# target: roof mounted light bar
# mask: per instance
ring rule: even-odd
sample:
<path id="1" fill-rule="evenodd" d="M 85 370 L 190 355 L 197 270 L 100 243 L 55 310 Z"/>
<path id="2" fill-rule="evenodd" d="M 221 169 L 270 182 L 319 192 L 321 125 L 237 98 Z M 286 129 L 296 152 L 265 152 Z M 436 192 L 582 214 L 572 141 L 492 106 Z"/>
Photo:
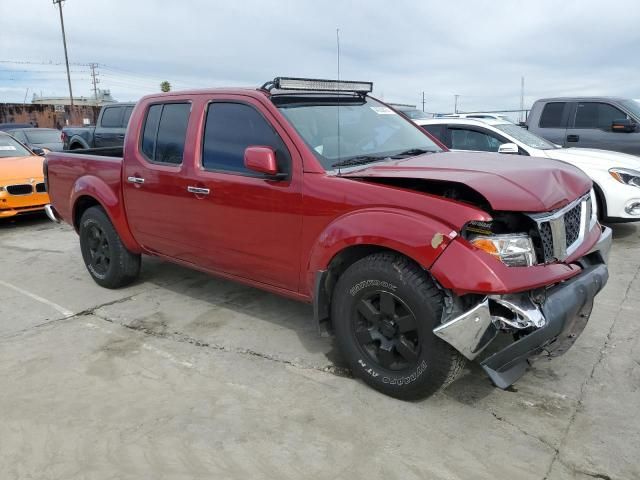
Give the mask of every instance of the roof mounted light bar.
<path id="1" fill-rule="evenodd" d="M 314 79 L 287 77 L 277 77 L 271 82 L 265 83 L 262 88 L 268 90 L 273 88 L 281 90 L 315 91 L 338 92 L 352 92 L 360 94 L 366 94 L 371 92 L 373 88 L 373 82 L 367 82 L 338 80 Z"/>

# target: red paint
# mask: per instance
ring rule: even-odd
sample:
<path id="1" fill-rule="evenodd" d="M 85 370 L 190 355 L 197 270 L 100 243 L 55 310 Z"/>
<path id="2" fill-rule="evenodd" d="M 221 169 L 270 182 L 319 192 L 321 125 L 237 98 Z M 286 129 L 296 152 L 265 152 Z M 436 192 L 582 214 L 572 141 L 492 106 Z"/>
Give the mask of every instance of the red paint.
<path id="1" fill-rule="evenodd" d="M 278 173 L 275 153 L 272 148 L 268 147 L 252 146 L 245 149 L 244 162 L 246 168 L 255 172 L 263 173 L 269 175 L 274 175 Z"/>
<path id="2" fill-rule="evenodd" d="M 357 174 L 338 176 L 328 175 L 301 138 L 262 91 L 237 89 L 163 94 L 143 98 L 137 105 L 130 119 L 123 160 L 63 153 L 48 154 L 50 195 L 55 208 L 66 221 L 72 224 L 78 199 L 87 195 L 102 204 L 129 250 L 160 256 L 181 264 L 307 301 L 311 300 L 315 273 L 325 267 L 342 249 L 357 245 L 376 245 L 401 252 L 429 270 L 442 285 L 459 293 L 476 291 L 501 292 L 524 290 L 558 282 L 577 273 L 579 268 L 563 264 L 525 268 L 509 268 L 455 236 L 469 220 L 488 220 L 490 215 L 473 206 L 406 189 L 380 185 L 358 177 L 400 177 L 455 181 L 466 184 L 480 192 L 496 209 L 537 212 L 559 207 L 589 190 L 589 180 L 573 168 L 553 162 L 553 170 L 542 168 L 517 168 L 497 155 L 453 153 L 431 154 L 360 170 Z M 204 119 L 209 101 L 228 100 L 244 102 L 259 110 L 282 138 L 291 156 L 291 174 L 284 181 L 203 170 L 200 166 Z M 139 151 L 142 121 L 149 103 L 165 101 L 189 101 L 192 105 L 182 166 L 159 165 L 148 162 Z M 247 152 L 246 161 L 260 169 L 269 167 L 267 157 L 257 149 Z M 209 189 L 210 195 L 196 195 L 187 191 L 188 186 Z M 142 186 L 125 181 L 129 176 L 145 178 Z M 582 250 L 590 248 L 598 238 L 588 238 Z"/>

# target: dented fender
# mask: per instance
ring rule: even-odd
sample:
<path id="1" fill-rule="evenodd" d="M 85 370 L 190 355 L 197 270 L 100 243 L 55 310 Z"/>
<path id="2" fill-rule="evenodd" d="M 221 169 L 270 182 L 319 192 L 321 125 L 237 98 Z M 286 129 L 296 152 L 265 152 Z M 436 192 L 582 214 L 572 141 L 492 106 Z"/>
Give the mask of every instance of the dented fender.
<path id="1" fill-rule="evenodd" d="M 312 248 L 308 263 L 306 280 L 308 291 L 313 291 L 316 272 L 326 270 L 332 259 L 343 250 L 351 246 L 372 245 L 397 251 L 412 259 L 424 268 L 428 270 L 457 234 L 451 227 L 436 219 L 414 212 L 388 208 L 371 208 L 348 213 L 334 220 L 320 235 Z"/>

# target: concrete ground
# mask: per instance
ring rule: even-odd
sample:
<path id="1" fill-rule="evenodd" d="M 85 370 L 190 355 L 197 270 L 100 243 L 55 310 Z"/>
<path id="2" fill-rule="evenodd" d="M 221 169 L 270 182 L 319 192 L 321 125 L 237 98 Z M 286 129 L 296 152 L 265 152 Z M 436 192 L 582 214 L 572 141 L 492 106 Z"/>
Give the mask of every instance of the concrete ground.
<path id="1" fill-rule="evenodd" d="M 563 358 L 536 363 L 511 391 L 496 390 L 475 366 L 442 393 L 421 402 L 405 403 L 383 396 L 348 376 L 330 339 L 318 338 L 311 324 L 311 307 L 152 259 L 144 259 L 141 280 L 129 288 L 113 291 L 95 286 L 82 264 L 77 237 L 70 227 L 52 224 L 41 216 L 0 223 L 0 479 L 259 479 L 341 478 L 392 479 L 640 479 L 640 226 L 615 225 L 609 284 L 598 298 L 592 318 L 578 342 Z"/>

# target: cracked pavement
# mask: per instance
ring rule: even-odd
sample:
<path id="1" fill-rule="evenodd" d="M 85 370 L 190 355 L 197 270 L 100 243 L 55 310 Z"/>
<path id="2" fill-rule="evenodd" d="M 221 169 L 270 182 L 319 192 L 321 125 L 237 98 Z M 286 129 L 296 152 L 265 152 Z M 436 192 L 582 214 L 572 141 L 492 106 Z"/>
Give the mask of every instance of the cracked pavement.
<path id="1" fill-rule="evenodd" d="M 333 340 L 316 336 L 310 306 L 145 257 L 141 279 L 131 287 L 114 291 L 95 286 L 83 266 L 75 233 L 67 226 L 52 224 L 41 216 L 0 223 L 0 304 L 0 479 L 277 478 L 516 479 L 640 479 L 640 321 L 640 225 L 615 225 L 609 284 L 597 299 L 592 317 L 583 335 L 566 355 L 555 360 L 536 362 L 510 392 L 494 389 L 478 367 L 469 365 L 461 377 L 440 394 L 421 402 L 405 403 L 383 396 L 350 377 L 339 357 Z"/>

